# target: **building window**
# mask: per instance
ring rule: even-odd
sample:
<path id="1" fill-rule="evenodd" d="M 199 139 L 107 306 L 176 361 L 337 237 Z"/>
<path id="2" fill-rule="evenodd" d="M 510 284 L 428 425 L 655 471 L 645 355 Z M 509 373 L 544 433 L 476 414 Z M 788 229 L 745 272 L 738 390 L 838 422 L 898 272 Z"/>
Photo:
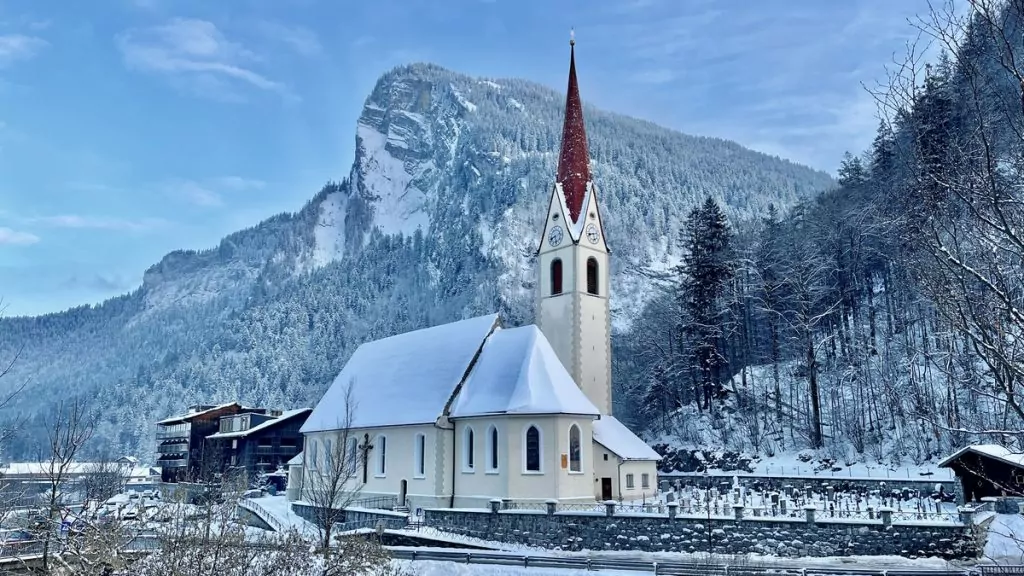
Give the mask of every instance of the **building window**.
<path id="1" fill-rule="evenodd" d="M 634 489 L 635 485 L 634 480 L 634 474 L 630 473 L 629 473 L 627 474 L 626 475 L 626 488 L 629 489 Z"/>
<path id="2" fill-rule="evenodd" d="M 525 471 L 538 473 L 542 472 L 541 464 L 542 459 L 541 433 L 538 427 L 534 425 L 530 425 L 525 432 Z"/>
<path id="3" fill-rule="evenodd" d="M 416 477 L 425 477 L 425 434 L 416 434 L 415 451 L 415 468 L 414 472 Z"/>
<path id="4" fill-rule="evenodd" d="M 488 430 L 487 454 L 488 470 L 490 472 L 497 472 L 499 467 L 498 464 L 498 456 L 499 452 L 498 443 L 498 429 L 493 425 L 491 425 Z"/>
<path id="5" fill-rule="evenodd" d="M 563 289 L 563 267 L 561 259 L 557 258 L 551 262 L 550 272 L 551 274 L 551 295 L 558 295 L 562 293 Z"/>
<path id="6" fill-rule="evenodd" d="M 608 461 L 608 454 L 606 453 L 603 454 L 603 459 L 604 461 Z"/>
<path id="7" fill-rule="evenodd" d="M 569 456 L 569 468 L 570 472 L 582 472 L 581 455 L 581 433 L 580 428 L 577 424 L 572 424 L 569 429 L 569 444 L 568 448 Z"/>
<path id="8" fill-rule="evenodd" d="M 376 475 L 382 477 L 386 475 L 387 438 L 383 435 L 378 435 L 375 443 L 375 447 L 377 451 L 377 466 Z"/>
<path id="9" fill-rule="evenodd" d="M 596 258 L 590 257 L 587 262 L 586 268 L 587 286 L 587 293 L 594 295 L 599 295 L 599 289 L 598 276 L 599 267 Z"/>
<path id="10" fill-rule="evenodd" d="M 641 486 L 644 490 L 645 489 L 649 488 L 649 474 L 644 472 L 641 476 Z"/>
<path id="11" fill-rule="evenodd" d="M 352 476 L 356 475 L 358 467 L 358 443 L 355 437 L 347 438 L 346 464 L 348 473 Z"/>
<path id="12" fill-rule="evenodd" d="M 475 463 L 474 454 L 474 432 L 471 426 L 467 426 L 463 432 L 463 470 L 467 472 L 473 472 Z"/>
<path id="13" fill-rule="evenodd" d="M 332 449 L 332 440 L 327 438 L 324 442 L 325 450 L 324 452 L 325 456 L 324 460 L 325 464 L 328 469 L 333 469 L 334 461 Z"/>
<path id="14" fill-rule="evenodd" d="M 308 451 L 309 455 L 310 467 L 311 469 L 316 470 L 318 467 L 318 443 L 316 439 L 312 439 Z"/>

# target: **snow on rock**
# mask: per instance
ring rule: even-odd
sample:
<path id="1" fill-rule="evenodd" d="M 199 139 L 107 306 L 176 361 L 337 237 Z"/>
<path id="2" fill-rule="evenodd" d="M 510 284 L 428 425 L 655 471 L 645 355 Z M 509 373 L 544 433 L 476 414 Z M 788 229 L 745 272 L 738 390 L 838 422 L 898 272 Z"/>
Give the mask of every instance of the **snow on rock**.
<path id="1" fill-rule="evenodd" d="M 360 148 L 359 167 L 358 171 L 363 194 L 374 199 L 374 223 L 383 233 L 412 235 L 418 227 L 426 231 L 430 225 L 427 195 L 412 182 L 422 172 L 423 167 L 397 158 L 389 152 L 388 145 L 404 144 L 402 137 L 385 135 L 371 126 L 360 122 L 357 127 L 357 139 Z"/>
<path id="2" fill-rule="evenodd" d="M 326 265 L 333 261 L 342 259 L 344 253 L 345 221 L 347 201 L 347 196 L 340 192 L 333 192 L 326 196 L 320 206 L 320 211 L 314 231 L 314 248 L 312 260 L 313 266 L 318 267 Z"/>
<path id="3" fill-rule="evenodd" d="M 473 103 L 466 99 L 465 96 L 452 85 L 451 88 L 453 94 L 457 100 L 459 104 L 469 112 L 474 112 L 477 110 L 477 106 Z"/>

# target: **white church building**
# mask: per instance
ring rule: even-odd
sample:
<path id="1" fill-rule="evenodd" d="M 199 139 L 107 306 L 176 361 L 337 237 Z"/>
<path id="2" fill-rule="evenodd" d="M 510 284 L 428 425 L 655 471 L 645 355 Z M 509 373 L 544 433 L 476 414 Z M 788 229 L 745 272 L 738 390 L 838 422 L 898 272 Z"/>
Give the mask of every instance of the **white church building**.
<path id="1" fill-rule="evenodd" d="M 366 343 L 358 348 L 301 428 L 306 440 L 301 462 L 295 461 L 289 478 L 292 497 L 307 500 L 307 490 L 328 454 L 341 452 L 331 443 L 346 437 L 345 457 L 356 463 L 349 484 L 362 498 L 397 497 L 399 504 L 411 507 L 487 507 L 490 500 L 584 502 L 649 498 L 656 493 L 658 454 L 612 415 L 609 285 L 609 253 L 601 217 L 598 192 L 590 178 L 589 159 L 572 47 L 561 153 L 538 253 L 537 325 L 505 328 L 496 314 L 440 325 Z"/>

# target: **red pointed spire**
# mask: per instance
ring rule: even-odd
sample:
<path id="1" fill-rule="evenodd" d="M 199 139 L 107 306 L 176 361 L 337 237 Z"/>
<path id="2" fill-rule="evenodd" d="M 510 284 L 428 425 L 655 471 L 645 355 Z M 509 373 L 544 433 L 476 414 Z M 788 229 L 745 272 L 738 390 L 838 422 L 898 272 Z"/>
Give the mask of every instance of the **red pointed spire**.
<path id="1" fill-rule="evenodd" d="M 574 38 L 570 39 L 571 50 L 569 74 L 562 139 L 556 181 L 561 184 L 567 207 L 573 222 L 578 221 L 585 195 L 587 183 L 590 181 L 589 160 L 584 122 L 575 69 L 574 52 Z"/>

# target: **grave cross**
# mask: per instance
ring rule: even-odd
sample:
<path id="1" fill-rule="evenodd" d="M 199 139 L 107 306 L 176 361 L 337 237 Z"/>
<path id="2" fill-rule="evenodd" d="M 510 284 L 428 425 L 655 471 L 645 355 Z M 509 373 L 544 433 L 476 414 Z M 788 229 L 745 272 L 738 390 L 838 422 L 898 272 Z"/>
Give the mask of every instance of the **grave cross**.
<path id="1" fill-rule="evenodd" d="M 368 463 L 369 453 L 374 447 L 370 442 L 368 433 L 364 433 L 363 443 L 358 446 L 358 449 L 362 452 L 363 470 L 363 483 L 366 484 L 367 480 Z"/>

